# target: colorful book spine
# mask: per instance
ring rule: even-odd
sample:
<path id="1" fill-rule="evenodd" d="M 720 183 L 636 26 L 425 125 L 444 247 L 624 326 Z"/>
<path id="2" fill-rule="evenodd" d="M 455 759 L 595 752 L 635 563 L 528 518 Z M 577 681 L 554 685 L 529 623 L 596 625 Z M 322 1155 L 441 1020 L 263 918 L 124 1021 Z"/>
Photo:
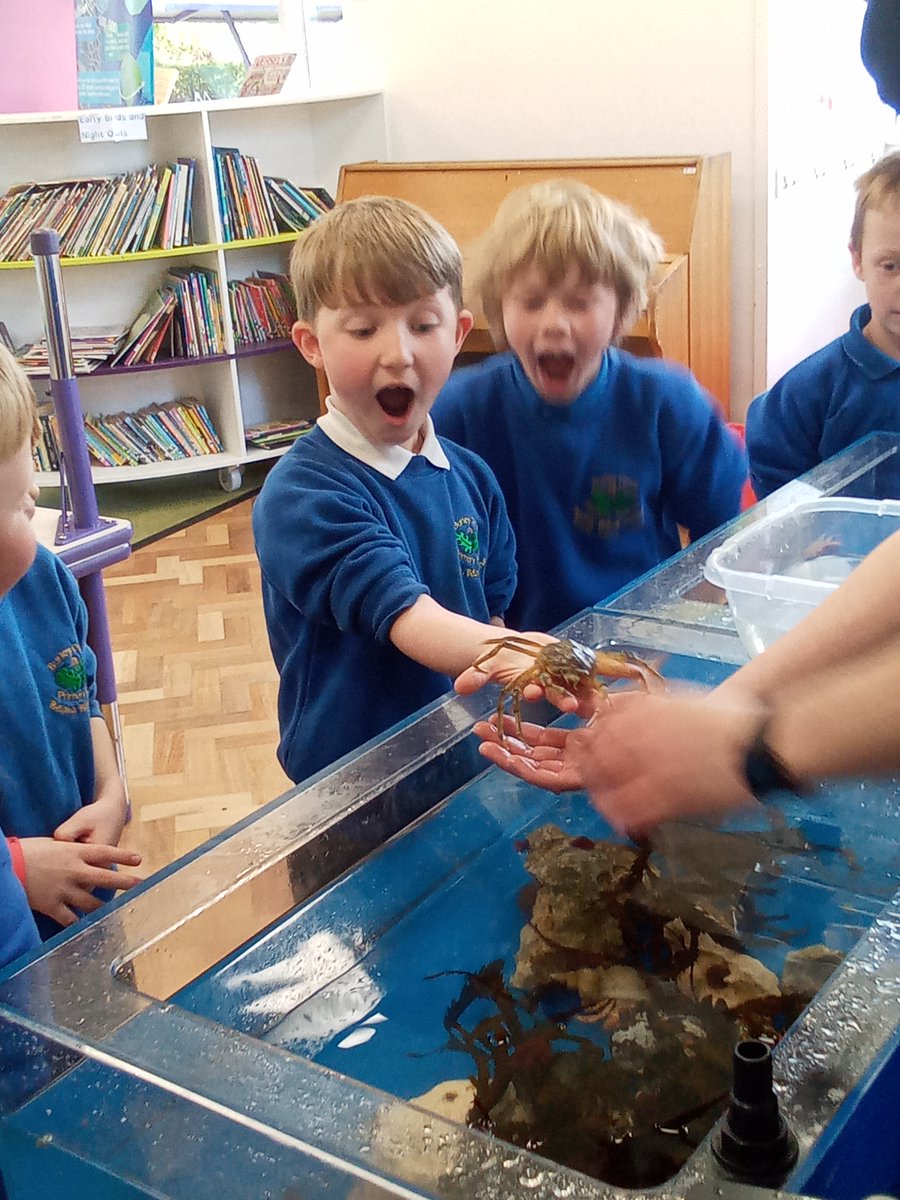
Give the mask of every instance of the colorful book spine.
<path id="1" fill-rule="evenodd" d="M 179 158 L 178 162 L 187 168 L 187 174 L 185 188 L 185 194 L 181 218 L 181 228 L 179 232 L 179 239 L 177 245 L 186 246 L 191 244 L 192 234 L 192 215 L 194 184 L 196 173 L 196 160 L 192 158 Z"/>
<path id="2" fill-rule="evenodd" d="M 162 170 L 157 187 L 157 192 L 140 248 L 143 252 L 151 249 L 157 236 L 157 232 L 161 219 L 172 176 L 171 166 L 165 165 Z"/>

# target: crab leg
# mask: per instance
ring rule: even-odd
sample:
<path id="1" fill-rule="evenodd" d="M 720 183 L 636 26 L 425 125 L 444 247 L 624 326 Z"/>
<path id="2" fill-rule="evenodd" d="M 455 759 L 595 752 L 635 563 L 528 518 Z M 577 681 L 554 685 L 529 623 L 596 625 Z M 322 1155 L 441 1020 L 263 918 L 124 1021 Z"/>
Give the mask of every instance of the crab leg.
<path id="1" fill-rule="evenodd" d="M 497 655 L 501 649 L 507 648 L 522 653 L 526 653 L 536 658 L 543 648 L 542 644 L 517 636 L 512 636 L 489 640 L 486 644 L 491 645 L 492 649 L 484 653 L 472 664 L 475 668 Z"/>

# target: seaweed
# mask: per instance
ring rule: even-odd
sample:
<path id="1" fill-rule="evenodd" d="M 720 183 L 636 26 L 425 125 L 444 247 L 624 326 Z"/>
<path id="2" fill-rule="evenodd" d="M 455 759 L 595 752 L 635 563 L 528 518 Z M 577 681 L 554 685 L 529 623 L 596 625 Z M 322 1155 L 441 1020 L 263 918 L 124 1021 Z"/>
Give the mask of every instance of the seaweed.
<path id="1" fill-rule="evenodd" d="M 746 1036 L 778 1041 L 814 994 L 788 986 L 748 951 L 748 941 L 766 936 L 786 915 L 765 916 L 748 894 L 748 879 L 759 879 L 759 865 L 772 874 L 786 851 L 783 835 L 721 833 L 693 827 L 668 828 L 658 840 L 628 845 L 576 836 L 548 823 L 518 844 L 532 878 L 519 897 L 525 919 L 512 972 L 501 958 L 463 976 L 460 993 L 445 1011 L 446 1049 L 465 1052 L 474 1064 L 469 1125 L 615 1186 L 650 1187 L 672 1178 L 723 1111 L 729 1094 L 733 1045 Z M 806 960 L 823 979 L 840 958 L 816 946 Z M 799 838 L 790 849 L 804 854 L 811 848 Z"/>

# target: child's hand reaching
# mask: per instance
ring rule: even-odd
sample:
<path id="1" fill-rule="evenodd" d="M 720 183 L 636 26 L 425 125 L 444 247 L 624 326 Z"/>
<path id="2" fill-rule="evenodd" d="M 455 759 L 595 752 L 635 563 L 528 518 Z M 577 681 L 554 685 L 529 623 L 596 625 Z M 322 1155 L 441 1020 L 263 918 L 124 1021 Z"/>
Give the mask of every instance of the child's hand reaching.
<path id="1" fill-rule="evenodd" d="M 560 640 L 547 634 L 539 632 L 518 633 L 512 630 L 498 631 L 499 637 L 485 644 L 473 664 L 459 675 L 454 682 L 454 689 L 461 695 L 473 694 L 488 682 L 508 685 L 536 667 L 536 656 L 542 647 Z M 521 688 L 521 698 L 530 703 L 545 697 L 564 713 L 579 710 L 579 700 L 570 693 L 556 688 L 542 686 L 540 682 L 530 681 Z M 522 645 L 535 647 L 533 651 L 518 649 Z"/>
<path id="2" fill-rule="evenodd" d="M 109 846 L 118 846 L 126 820 L 126 806 L 123 788 L 118 795 L 107 794 L 80 808 L 55 829 L 54 838 L 59 841 L 78 842 Z"/>
<path id="3" fill-rule="evenodd" d="M 66 927 L 75 923 L 82 914 L 96 910 L 102 903 L 92 892 L 98 888 L 125 890 L 140 882 L 139 877 L 112 870 L 114 864 L 136 867 L 142 859 L 138 853 L 109 845 L 64 841 L 53 838 L 21 838 L 19 843 L 25 863 L 25 889 L 30 907 Z"/>

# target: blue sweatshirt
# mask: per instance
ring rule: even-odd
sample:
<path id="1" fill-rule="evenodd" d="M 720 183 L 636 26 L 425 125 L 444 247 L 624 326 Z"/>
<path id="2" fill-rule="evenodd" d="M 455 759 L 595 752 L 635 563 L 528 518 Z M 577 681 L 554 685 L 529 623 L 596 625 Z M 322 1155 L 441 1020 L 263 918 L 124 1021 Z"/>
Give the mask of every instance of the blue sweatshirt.
<path id="1" fill-rule="evenodd" d="M 506 622 L 518 630 L 549 630 L 603 599 L 680 549 L 679 524 L 698 538 L 737 514 L 746 473 L 746 455 L 707 395 L 688 372 L 674 365 L 609 349 L 596 379 L 570 406 L 547 404 L 529 381 L 516 356 L 507 352 L 454 372 L 435 403 L 432 416 L 438 433 L 479 453 L 494 470 L 507 503 L 516 538 L 519 582 Z"/>
<path id="2" fill-rule="evenodd" d="M 0 830 L 0 979 L 4 976 L 8 967 L 23 954 L 40 945 L 40 939 L 23 887 L 14 874 L 5 835 Z M 31 1048 L 23 1050 L 21 1045 L 13 1044 L 13 1039 L 7 1030 L 0 1038 L 0 1107 L 8 1108 L 20 1102 L 30 1077 L 35 1075 L 37 1056 Z M 0 1169 L 0 1200 L 6 1200 L 7 1194 Z M 16 983 L 5 987 L 16 989 Z"/>
<path id="3" fill-rule="evenodd" d="M 900 363 L 869 343 L 862 331 L 872 317 L 868 304 L 853 312 L 848 331 L 788 371 L 778 382 L 751 403 L 746 420 L 746 438 L 750 461 L 751 481 L 759 499 L 844 449 L 863 436 L 876 431 L 900 432 Z"/>
<path id="4" fill-rule="evenodd" d="M 0 696 L 0 825 L 8 835 L 23 838 L 39 836 L 51 837 L 60 824 L 93 799 L 95 783 L 91 717 L 100 715 L 95 686 L 96 660 L 86 641 L 87 613 L 76 582 L 68 568 L 49 551 L 39 545 L 35 562 L 22 579 L 0 601 L 0 639 L 7 685 Z M 60 930 L 58 924 L 39 914 L 35 918 L 44 938 Z"/>
<path id="5" fill-rule="evenodd" d="M 447 469 L 418 454 L 393 478 L 357 458 L 317 428 L 295 444 L 268 475 L 253 512 L 253 527 L 262 575 L 264 609 L 272 653 L 280 675 L 278 708 L 281 738 L 277 756 L 289 777 L 298 783 L 448 691 L 452 680 L 405 657 L 388 640 L 394 620 L 424 594 L 445 608 L 484 622 L 505 612 L 515 586 L 514 541 L 503 498 L 487 466 L 471 452 L 443 443 Z"/>

